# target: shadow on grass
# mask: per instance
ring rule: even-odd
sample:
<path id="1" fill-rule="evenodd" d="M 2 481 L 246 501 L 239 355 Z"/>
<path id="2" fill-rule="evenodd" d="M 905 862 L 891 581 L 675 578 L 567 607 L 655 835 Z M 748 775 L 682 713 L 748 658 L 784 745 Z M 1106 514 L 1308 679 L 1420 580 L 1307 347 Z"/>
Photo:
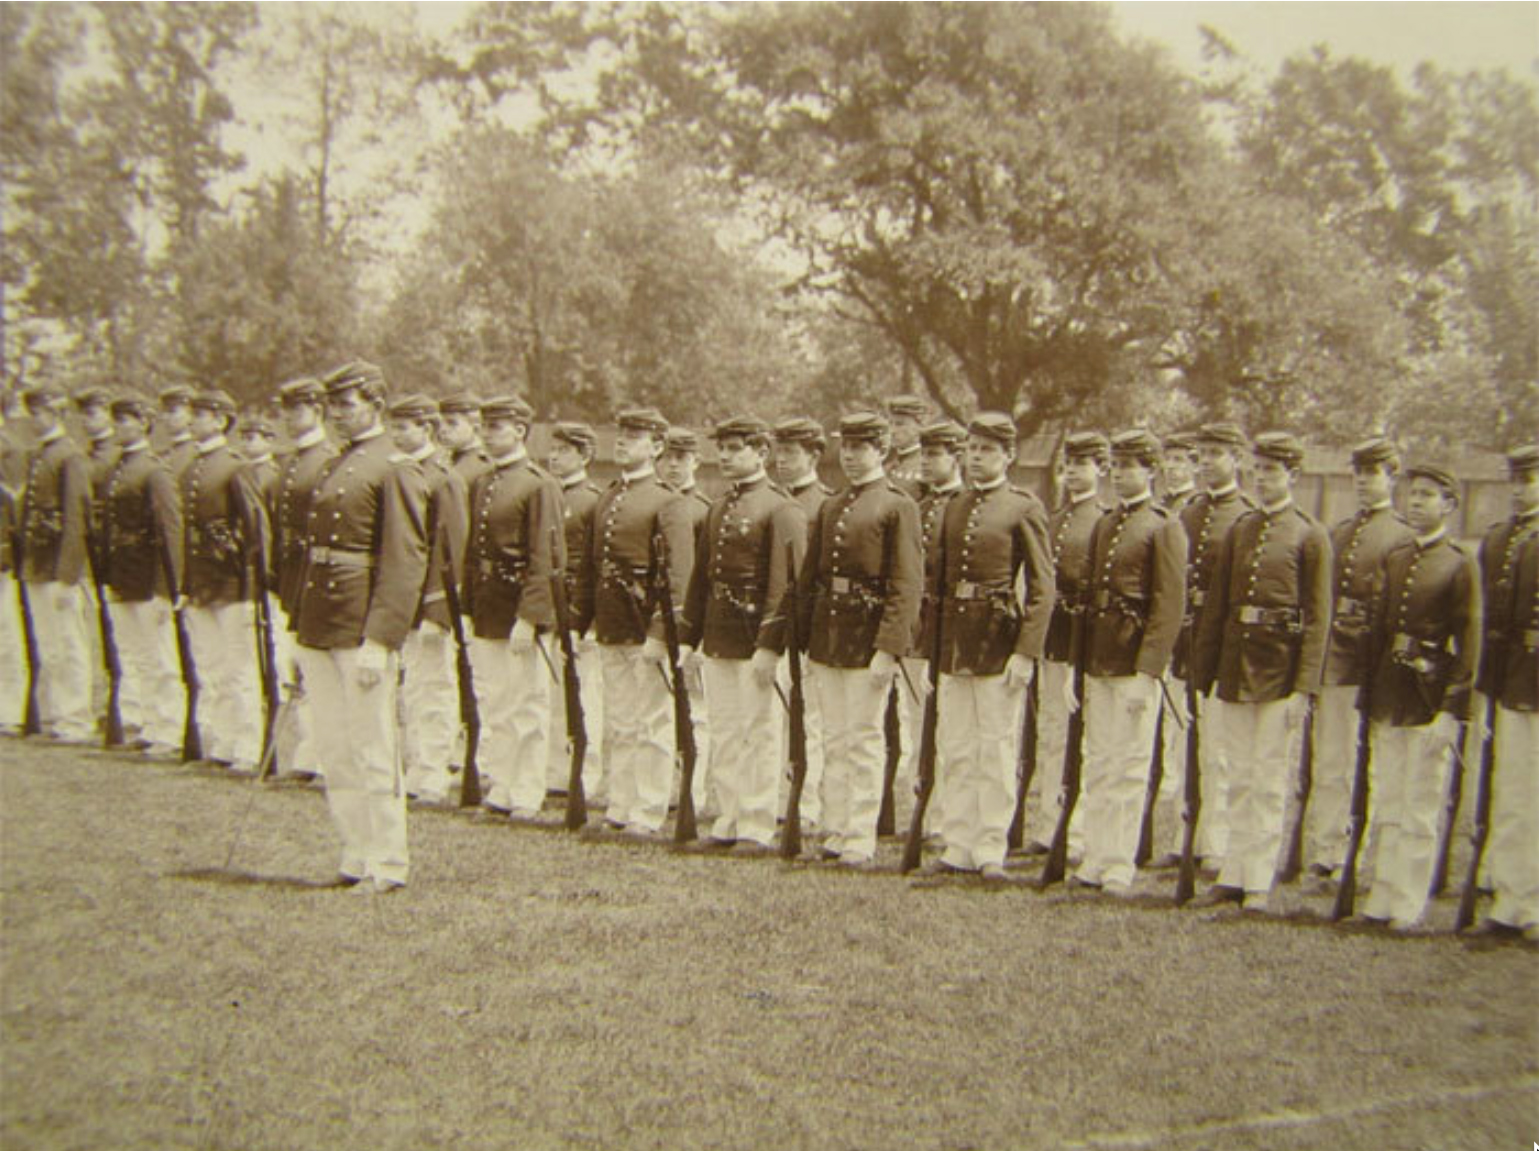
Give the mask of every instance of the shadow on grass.
<path id="1" fill-rule="evenodd" d="M 300 891 L 314 891 L 338 889 L 341 885 L 334 879 L 316 880 L 290 876 L 272 876 L 230 869 L 210 868 L 190 868 L 167 873 L 168 878 L 236 887 L 261 887 L 277 890 Z"/>

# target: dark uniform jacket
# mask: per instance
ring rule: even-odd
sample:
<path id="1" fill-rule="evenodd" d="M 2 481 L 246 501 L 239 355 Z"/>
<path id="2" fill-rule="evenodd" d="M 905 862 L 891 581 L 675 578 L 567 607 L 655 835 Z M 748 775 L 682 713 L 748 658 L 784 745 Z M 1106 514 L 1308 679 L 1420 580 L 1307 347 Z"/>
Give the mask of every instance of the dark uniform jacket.
<path id="1" fill-rule="evenodd" d="M 1539 711 L 1539 513 L 1521 519 L 1513 518 L 1493 525 L 1480 544 L 1480 561 L 1484 591 L 1485 636 L 1477 688 L 1512 711 Z"/>
<path id="2" fill-rule="evenodd" d="M 1035 659 L 1043 653 L 1054 602 L 1054 575 L 1045 509 L 1036 497 L 1004 481 L 986 490 L 970 489 L 955 495 L 945 506 L 942 530 L 945 567 L 940 672 L 949 675 L 1000 675 L 1011 655 L 1018 654 Z M 1016 586 L 1024 575 L 1024 599 Z"/>
<path id="3" fill-rule="evenodd" d="M 1181 517 L 1186 508 L 1201 494 L 1194 486 L 1177 493 L 1173 493 L 1168 491 L 1162 492 L 1159 498 L 1160 504 L 1167 512 L 1176 517 Z"/>
<path id="4" fill-rule="evenodd" d="M 877 649 L 901 657 L 911 649 L 917 628 L 922 591 L 923 560 L 918 507 L 896 482 L 881 474 L 873 480 L 850 486 L 821 504 L 811 529 L 798 591 L 803 620 L 799 633 L 807 638 L 809 658 L 827 666 L 849 668 L 867 667 Z"/>
<path id="5" fill-rule="evenodd" d="M 697 538 L 711 506 L 711 500 L 701 492 L 697 486 L 693 486 L 678 493 L 684 505 L 686 513 L 690 521 Z"/>
<path id="6" fill-rule="evenodd" d="M 676 616 L 682 611 L 693 560 L 694 536 L 690 512 L 684 501 L 652 471 L 633 479 L 617 478 L 600 496 L 594 508 L 589 544 L 578 567 L 572 627 L 580 635 L 591 625 L 598 643 L 610 645 L 639 644 L 648 638 L 663 639 L 663 627 L 656 578 L 661 569 L 655 541 L 661 538 L 665 548 L 669 590 Z"/>
<path id="7" fill-rule="evenodd" d="M 171 472 L 173 479 L 179 482 L 182 475 L 197 456 L 197 443 L 190 433 L 184 433 L 178 437 L 168 442 L 164 448 L 157 454 Z"/>
<path id="8" fill-rule="evenodd" d="M 1187 539 L 1179 521 L 1146 497 L 1133 505 L 1121 504 L 1101 516 L 1092 532 L 1087 610 L 1086 675 L 1118 677 L 1141 673 L 1159 678 L 1168 668 L 1184 614 Z"/>
<path id="9" fill-rule="evenodd" d="M 1204 604 L 1227 532 L 1239 516 L 1254 507 L 1254 501 L 1236 485 L 1220 494 L 1205 491 L 1192 498 L 1181 510 L 1180 518 L 1188 540 L 1188 552 L 1186 593 L 1187 610 L 1173 665 L 1174 674 L 1184 679 L 1188 677 L 1198 617 Z"/>
<path id="10" fill-rule="evenodd" d="M 920 621 L 914 645 L 908 655 L 917 658 L 928 659 L 933 645 L 936 570 L 940 552 L 940 544 L 947 506 L 953 498 L 964 491 L 963 484 L 959 481 L 939 491 L 926 485 L 919 500 L 921 541 L 923 550 L 923 576 Z"/>
<path id="11" fill-rule="evenodd" d="M 92 489 L 92 521 L 93 529 L 100 525 L 105 482 L 121 454 L 121 450 L 114 436 L 110 432 L 106 435 L 86 442 L 85 453 L 88 462 Z"/>
<path id="12" fill-rule="evenodd" d="M 418 610 L 427 567 L 426 480 L 412 459 L 397 452 L 380 429 L 351 442 L 325 464 L 312 494 L 306 533 L 309 543 L 293 622 L 300 645 L 323 650 L 353 648 L 371 640 L 391 650 L 400 649 Z"/>
<path id="13" fill-rule="evenodd" d="M 803 510 L 810 524 L 822 502 L 834 494 L 834 489 L 815 476 L 805 483 L 787 488 L 787 493 Z"/>
<path id="14" fill-rule="evenodd" d="M 491 459 L 481 447 L 452 450 L 450 454 L 451 465 L 460 475 L 464 481 L 468 490 L 476 478 L 490 470 L 492 466 Z"/>
<path id="15" fill-rule="evenodd" d="M 1074 645 L 1081 632 L 1077 626 L 1084 619 L 1090 581 L 1090 540 L 1096 522 L 1108 510 L 1094 492 L 1078 502 L 1066 501 L 1053 511 L 1049 523 L 1049 538 L 1055 576 L 1055 601 L 1044 653 L 1047 659 L 1064 663 L 1072 662 L 1075 655 Z"/>
<path id="16" fill-rule="evenodd" d="M 169 594 L 165 569 L 168 556 L 178 592 L 181 588 L 184 540 L 181 506 L 175 481 L 166 467 L 145 445 L 123 452 L 103 484 L 101 538 L 104 560 L 102 580 L 122 602 L 140 602 Z"/>
<path id="17" fill-rule="evenodd" d="M 466 563 L 464 611 L 471 617 L 475 636 L 487 639 L 508 639 L 516 622 L 521 619 L 538 628 L 552 628 L 556 620 L 550 579 L 562 576 L 566 560 L 559 485 L 551 475 L 523 455 L 479 475 L 470 491 L 471 519 Z"/>
<path id="18" fill-rule="evenodd" d="M 1462 720 L 1468 717 L 1471 691 L 1479 656 L 1481 625 L 1479 582 L 1474 560 L 1444 535 L 1424 547 L 1413 540 L 1394 545 L 1382 560 L 1378 580 L 1382 590 L 1375 603 L 1369 640 L 1376 668 L 1371 694 L 1371 716 L 1395 726 L 1419 726 L 1430 722 L 1443 710 Z"/>
<path id="19" fill-rule="evenodd" d="M 277 482 L 272 492 L 270 512 L 273 538 L 272 553 L 279 602 L 292 621 L 298 600 L 308 544 L 306 535 L 313 492 L 325 466 L 336 455 L 336 447 L 322 434 L 294 447 L 280 458 Z"/>
<path id="20" fill-rule="evenodd" d="M 70 584 L 79 583 L 85 571 L 90 509 L 90 471 L 87 459 L 61 432 L 35 447 L 29 465 L 20 519 L 20 533 L 24 552 L 22 577 L 28 582 L 57 581 Z"/>
<path id="21" fill-rule="evenodd" d="M 253 566 L 267 530 L 265 513 L 248 465 L 233 453 L 221 438 L 199 452 L 180 477 L 179 490 L 184 522 L 184 594 L 194 605 L 217 606 L 254 598 Z"/>
<path id="22" fill-rule="evenodd" d="M 886 474 L 901 490 L 917 502 L 922 499 L 925 487 L 922 480 L 921 462 L 922 448 L 916 447 L 905 453 L 895 453 L 889 457 L 886 466 Z"/>
<path id="23" fill-rule="evenodd" d="M 1227 534 L 1199 621 L 1193 671 L 1199 692 L 1216 687 L 1219 698 L 1227 702 L 1268 702 L 1299 692 L 1316 693 L 1320 687 L 1330 615 L 1330 545 L 1324 527 L 1290 502 L 1272 513 L 1259 508 L 1241 515 Z"/>
<path id="24" fill-rule="evenodd" d="M 780 653 L 786 646 L 786 590 L 805 553 L 807 524 L 804 512 L 794 500 L 775 489 L 763 475 L 735 485 L 712 505 L 698 537 L 698 547 L 686 597 L 681 642 L 698 647 L 709 657 L 723 659 L 749 659 L 758 648 Z"/>
<path id="25" fill-rule="evenodd" d="M 447 566 L 457 590 L 464 586 L 464 561 L 467 547 L 469 504 L 468 488 L 463 478 L 444 455 L 432 452 L 419 462 L 427 488 L 427 510 L 426 529 L 429 546 L 429 558 L 422 596 L 414 626 L 430 620 L 447 631 L 452 623 L 442 576 Z"/>
<path id="26" fill-rule="evenodd" d="M 568 559 L 564 575 L 567 598 L 570 605 L 575 595 L 577 570 L 591 543 L 591 528 L 593 513 L 601 493 L 599 487 L 583 473 L 580 478 L 562 482 L 561 493 L 565 548 Z"/>
<path id="27" fill-rule="evenodd" d="M 1323 682 L 1328 685 L 1360 685 L 1366 660 L 1365 641 L 1374 603 L 1381 590 L 1383 557 L 1393 548 L 1414 538 L 1411 530 L 1389 506 L 1359 512 L 1331 528 L 1334 604 Z"/>

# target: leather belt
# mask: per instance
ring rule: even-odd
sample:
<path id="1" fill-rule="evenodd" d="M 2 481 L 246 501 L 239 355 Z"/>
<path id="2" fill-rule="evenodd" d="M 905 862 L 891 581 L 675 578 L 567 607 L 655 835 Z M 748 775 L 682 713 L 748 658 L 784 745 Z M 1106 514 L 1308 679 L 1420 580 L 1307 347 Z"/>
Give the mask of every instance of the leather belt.
<path id="1" fill-rule="evenodd" d="M 1522 642 L 1525 650 L 1539 650 L 1539 628 L 1530 628 L 1522 632 Z"/>
<path id="2" fill-rule="evenodd" d="M 1365 601 L 1347 596 L 1342 596 L 1336 602 L 1335 613 L 1338 618 L 1346 618 L 1353 619 L 1365 617 L 1367 613 L 1367 605 Z"/>
<path id="3" fill-rule="evenodd" d="M 1250 605 L 1234 608 L 1233 619 L 1244 625 L 1255 625 L 1296 627 L 1301 625 L 1301 614 L 1298 608 L 1267 608 Z"/>
<path id="4" fill-rule="evenodd" d="M 318 546 L 311 546 L 308 550 L 310 563 L 333 566 L 369 569 L 375 566 L 376 560 L 372 553 L 363 550 Z"/>
<path id="5" fill-rule="evenodd" d="M 830 576 L 828 583 L 829 592 L 836 595 L 843 595 L 878 591 L 880 587 L 880 580 L 864 578 L 837 576 Z"/>
<path id="6" fill-rule="evenodd" d="M 949 594 L 949 598 L 959 600 L 973 600 L 990 599 L 1002 594 L 1008 595 L 1010 590 L 1009 585 L 993 583 L 983 583 L 971 581 L 958 581 Z"/>

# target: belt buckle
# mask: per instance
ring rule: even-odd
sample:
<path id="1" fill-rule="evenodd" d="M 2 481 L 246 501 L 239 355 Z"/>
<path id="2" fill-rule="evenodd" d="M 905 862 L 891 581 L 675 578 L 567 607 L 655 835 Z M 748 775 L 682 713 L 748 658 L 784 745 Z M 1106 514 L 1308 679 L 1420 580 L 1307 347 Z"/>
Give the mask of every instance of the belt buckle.
<path id="1" fill-rule="evenodd" d="M 1415 649 L 1415 640 L 1406 633 L 1397 633 L 1392 640 L 1392 650 L 1394 654 L 1400 655 L 1407 654 Z"/>
<path id="2" fill-rule="evenodd" d="M 838 576 L 834 576 L 830 578 L 830 589 L 833 594 L 848 594 L 852 589 L 852 581 L 846 577 Z"/>
<path id="3" fill-rule="evenodd" d="M 976 583 L 971 581 L 959 581 L 956 585 L 953 593 L 955 597 L 967 599 L 976 597 L 980 586 Z"/>

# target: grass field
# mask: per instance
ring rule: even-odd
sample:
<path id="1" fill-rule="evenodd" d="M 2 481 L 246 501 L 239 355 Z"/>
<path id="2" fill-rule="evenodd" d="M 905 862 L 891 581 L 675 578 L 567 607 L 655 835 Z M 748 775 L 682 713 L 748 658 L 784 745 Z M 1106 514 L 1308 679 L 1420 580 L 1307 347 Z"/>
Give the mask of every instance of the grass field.
<path id="1" fill-rule="evenodd" d="M 678 856 L 660 846 L 581 841 L 554 829 L 479 825 L 449 811 L 412 814 L 413 884 L 386 899 L 321 888 L 335 870 L 335 845 L 321 794 L 95 752 L 0 740 L 4 1148 L 920 1147 L 1525 1148 L 1539 1136 L 1539 955 L 1525 944 L 1422 938 L 1118 902 L 1091 895 L 910 880 L 759 860 Z"/>

